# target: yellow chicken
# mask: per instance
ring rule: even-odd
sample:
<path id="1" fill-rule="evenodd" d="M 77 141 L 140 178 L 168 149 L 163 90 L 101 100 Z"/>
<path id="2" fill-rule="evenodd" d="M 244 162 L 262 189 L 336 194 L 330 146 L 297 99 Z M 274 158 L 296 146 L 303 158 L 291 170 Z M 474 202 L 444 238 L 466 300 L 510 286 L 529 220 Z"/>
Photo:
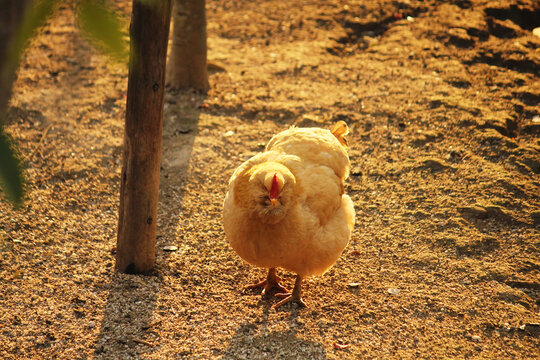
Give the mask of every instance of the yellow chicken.
<path id="1" fill-rule="evenodd" d="M 275 308 L 289 302 L 295 302 L 305 307 L 301 294 L 302 280 L 309 276 L 323 274 L 336 262 L 350 239 L 355 220 L 353 201 L 344 192 L 344 181 L 348 177 L 350 165 L 344 136 L 349 132 L 345 122 L 340 121 L 330 130 L 318 128 L 291 128 L 274 136 L 267 145 L 265 151 L 244 162 L 232 175 L 224 202 L 223 217 L 225 234 L 228 242 L 240 257 L 251 264 L 269 269 L 266 279 L 247 288 L 263 288 L 263 294 L 275 290 L 279 291 L 276 296 L 284 298 L 273 306 Z M 279 267 L 297 274 L 294 290 L 290 294 L 281 284 L 275 271 Z"/>

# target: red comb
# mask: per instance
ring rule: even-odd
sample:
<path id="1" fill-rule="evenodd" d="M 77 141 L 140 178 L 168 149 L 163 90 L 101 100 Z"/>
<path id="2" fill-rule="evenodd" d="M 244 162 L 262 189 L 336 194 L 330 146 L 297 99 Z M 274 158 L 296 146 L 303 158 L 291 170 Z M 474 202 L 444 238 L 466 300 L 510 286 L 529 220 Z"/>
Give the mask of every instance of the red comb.
<path id="1" fill-rule="evenodd" d="M 272 184 L 269 195 L 270 199 L 277 199 L 279 194 L 279 183 L 277 177 L 277 173 L 275 173 L 273 177 Z"/>

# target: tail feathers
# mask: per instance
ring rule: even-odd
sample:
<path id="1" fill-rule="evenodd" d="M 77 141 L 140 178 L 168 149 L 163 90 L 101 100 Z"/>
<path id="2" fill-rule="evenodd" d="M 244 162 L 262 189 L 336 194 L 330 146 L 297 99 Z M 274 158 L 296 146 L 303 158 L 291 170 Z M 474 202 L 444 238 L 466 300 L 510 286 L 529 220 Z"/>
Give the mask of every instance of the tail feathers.
<path id="1" fill-rule="evenodd" d="M 346 123 L 345 122 L 340 120 L 332 127 L 331 132 L 339 141 L 343 146 L 347 146 L 348 144 L 347 139 L 343 137 L 349 133 L 349 129 Z"/>

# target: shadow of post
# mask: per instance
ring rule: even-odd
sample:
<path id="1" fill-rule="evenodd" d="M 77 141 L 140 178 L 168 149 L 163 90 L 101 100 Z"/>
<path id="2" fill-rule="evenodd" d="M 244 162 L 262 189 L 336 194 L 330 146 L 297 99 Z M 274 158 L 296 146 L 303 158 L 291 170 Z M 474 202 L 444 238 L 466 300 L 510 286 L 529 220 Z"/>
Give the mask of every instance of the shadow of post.
<path id="1" fill-rule="evenodd" d="M 203 96 L 190 92 L 166 93 L 163 127 L 163 136 L 159 203 L 158 208 L 158 226 L 156 244 L 156 263 L 154 271 L 148 275 L 131 275 L 116 273 L 112 275 L 108 288 L 109 292 L 100 330 L 95 346 L 94 355 L 99 359 L 117 359 L 138 358 L 145 354 L 151 354 L 158 343 L 157 335 L 153 331 L 153 326 L 159 323 L 158 316 L 167 314 L 167 309 L 160 309 L 158 302 L 159 295 L 166 283 L 166 274 L 170 273 L 167 251 L 163 251 L 163 246 L 178 243 L 177 228 L 182 216 L 184 191 L 183 184 L 187 179 L 188 169 L 194 142 L 197 132 L 200 112 L 196 106 L 204 100 Z"/>
<path id="2" fill-rule="evenodd" d="M 322 344 L 312 341 L 299 338 L 297 334 L 299 326 L 298 317 L 301 310 L 295 308 L 290 310 L 289 325 L 289 329 L 282 331 L 269 331 L 269 325 L 268 316 L 271 309 L 271 304 L 265 301 L 263 311 L 262 320 L 254 323 L 245 323 L 240 325 L 233 336 L 221 359 L 225 360 L 232 359 L 310 359 L 319 360 L 326 359 L 326 353 Z M 257 323 L 261 324 L 258 328 Z"/>
<path id="3" fill-rule="evenodd" d="M 96 358 L 136 358 L 140 353 L 145 351 L 138 346 L 152 347 L 152 340 L 148 335 L 147 331 L 151 326 L 151 322 L 157 302 L 161 280 L 158 276 L 149 276 L 118 274 L 114 274 L 109 285 L 109 294 L 105 308 L 105 312 L 96 344 L 95 349 Z"/>
<path id="4" fill-rule="evenodd" d="M 189 217 L 189 211 L 183 207 L 185 191 L 185 185 L 189 180 L 189 168 L 194 144 L 198 131 L 200 112 L 199 106 L 204 102 L 205 96 L 187 89 L 187 91 L 171 92 L 166 94 L 165 101 L 160 185 L 158 215 L 158 224 L 156 246 L 156 262 L 163 271 L 169 272 L 169 259 L 170 252 L 163 251 L 164 246 L 179 244 L 182 238 L 182 234 L 178 226 Z"/>

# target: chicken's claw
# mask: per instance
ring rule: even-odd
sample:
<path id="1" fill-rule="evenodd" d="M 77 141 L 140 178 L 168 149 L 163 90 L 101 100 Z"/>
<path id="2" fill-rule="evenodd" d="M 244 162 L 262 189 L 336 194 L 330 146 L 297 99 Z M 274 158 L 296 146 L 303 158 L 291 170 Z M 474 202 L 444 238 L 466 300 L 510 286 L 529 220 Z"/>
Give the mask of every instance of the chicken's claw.
<path id="1" fill-rule="evenodd" d="M 280 293 L 288 293 L 289 291 L 278 282 L 282 279 L 276 275 L 276 271 L 275 268 L 270 268 L 266 279 L 254 284 L 249 285 L 244 288 L 247 289 L 253 289 L 262 288 L 262 295 L 270 294 L 271 292 L 275 290 Z"/>
<path id="2" fill-rule="evenodd" d="M 284 298 L 277 303 L 272 306 L 273 310 L 287 303 L 291 302 L 295 302 L 300 308 L 304 308 L 308 306 L 306 304 L 304 301 L 301 297 L 297 296 L 296 296 L 292 293 L 281 293 L 274 295 L 277 297 L 282 297 Z"/>
<path id="3" fill-rule="evenodd" d="M 294 288 L 292 292 L 279 293 L 274 296 L 284 298 L 271 307 L 274 309 L 283 305 L 290 302 L 294 302 L 298 304 L 299 307 L 303 308 L 307 306 L 301 297 L 301 292 L 302 278 L 299 274 L 297 276 Z"/>

